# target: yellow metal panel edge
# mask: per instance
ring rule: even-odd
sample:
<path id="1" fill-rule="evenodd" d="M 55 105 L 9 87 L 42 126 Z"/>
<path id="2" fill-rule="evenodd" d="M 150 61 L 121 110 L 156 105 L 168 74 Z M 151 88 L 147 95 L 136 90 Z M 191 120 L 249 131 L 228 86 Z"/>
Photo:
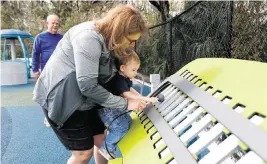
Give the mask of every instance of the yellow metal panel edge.
<path id="1" fill-rule="evenodd" d="M 130 129 L 128 132 L 122 139 L 118 144 L 118 148 L 119 147 L 122 154 L 122 157 L 123 163 L 128 164 L 145 163 L 162 164 L 158 156 L 158 152 L 153 147 L 153 143 L 150 139 L 142 125 L 141 122 L 136 114 L 137 113 L 131 113 L 132 121 L 133 119 L 132 124 Z"/>
<path id="2" fill-rule="evenodd" d="M 165 164 L 170 161 L 173 157 L 173 155 L 171 153 L 167 155 L 162 158 L 162 159 L 164 162 L 163 163 Z"/>
<path id="3" fill-rule="evenodd" d="M 253 115 L 254 111 L 253 113 L 253 110 L 247 110 L 247 106 L 242 113 L 240 114 L 246 118 L 248 118 Z"/>
<path id="4" fill-rule="evenodd" d="M 267 117 L 266 117 L 263 122 L 260 126 L 266 133 L 267 131 Z"/>
<path id="5" fill-rule="evenodd" d="M 247 151 L 248 150 L 248 146 L 246 144 L 239 140 L 238 144 L 242 150 Z"/>
<path id="6" fill-rule="evenodd" d="M 158 130 L 155 128 L 151 130 L 150 130 L 148 134 L 150 136 L 156 132 Z M 145 129 L 148 130 L 150 128 Z M 151 128 L 153 125 L 152 123 L 152 125 Z"/>
<path id="7" fill-rule="evenodd" d="M 193 158 L 196 160 L 198 160 L 198 158 L 196 154 L 192 154 Z"/>
<path id="8" fill-rule="evenodd" d="M 258 62 L 241 60 L 233 59 L 215 59 L 217 58 L 209 59 L 198 59 L 190 63 L 177 72 L 188 70 L 192 73 L 196 75 L 205 81 L 214 88 L 218 88 L 237 101 L 244 105 L 248 107 L 246 110 L 252 110 L 261 114 L 267 117 L 267 111 L 263 111 L 267 108 L 267 102 L 263 100 L 267 93 L 267 88 L 263 87 L 267 82 L 267 76 L 262 76 L 267 70 L 267 64 Z M 243 93 L 244 90 L 252 95 L 250 97 Z M 261 80 L 258 80 L 260 76 Z M 255 100 L 251 100 L 252 97 Z"/>
<path id="9" fill-rule="evenodd" d="M 123 159 L 121 158 L 115 158 L 117 159 L 110 160 L 109 159 L 108 164 L 123 164 Z"/>
<path id="10" fill-rule="evenodd" d="M 240 103 L 234 100 L 236 99 L 234 99 L 230 100 L 230 102 L 228 104 L 228 106 L 232 108 L 232 109 L 238 104 Z"/>
<path id="11" fill-rule="evenodd" d="M 155 138 L 157 139 L 151 140 L 153 141 L 153 145 L 158 142 L 158 141 L 162 139 L 161 135 L 160 137 Z"/>
<path id="12" fill-rule="evenodd" d="M 200 78 L 197 77 L 195 78 L 190 82 L 193 84 Z"/>
<path id="13" fill-rule="evenodd" d="M 153 126 L 154 126 L 150 121 L 149 123 L 145 124 L 147 125 L 143 124 L 144 125 L 144 129 L 148 130 L 149 129 Z"/>
<path id="14" fill-rule="evenodd" d="M 167 146 L 165 143 L 165 142 L 162 144 L 158 147 L 156 147 L 155 151 L 156 149 L 158 153 L 162 152 Z"/>
<path id="15" fill-rule="evenodd" d="M 217 121 L 212 115 L 211 120 L 214 124 L 216 121 Z"/>
<path id="16" fill-rule="evenodd" d="M 152 139 L 153 145 L 162 138 L 159 134 L 156 138 Z"/>
<path id="17" fill-rule="evenodd" d="M 223 132 L 227 135 L 231 134 L 230 133 L 230 132 L 227 128 L 223 128 Z"/>

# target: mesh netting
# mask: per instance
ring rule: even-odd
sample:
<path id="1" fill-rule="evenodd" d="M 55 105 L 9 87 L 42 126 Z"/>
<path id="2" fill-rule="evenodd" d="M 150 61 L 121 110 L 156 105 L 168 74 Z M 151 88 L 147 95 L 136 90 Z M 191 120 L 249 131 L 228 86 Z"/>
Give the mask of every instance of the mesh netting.
<path id="1" fill-rule="evenodd" d="M 198 58 L 216 57 L 225 58 L 236 58 L 261 61 L 265 60 L 266 52 L 266 19 L 261 22 L 261 28 L 252 25 L 256 18 L 251 19 L 249 23 L 246 14 L 252 15 L 253 7 L 250 10 L 250 5 L 256 6 L 250 3 L 258 3 L 255 5 L 261 5 L 262 9 L 267 5 L 260 2 L 237 2 L 223 1 L 217 2 L 214 1 L 210 2 L 191 2 L 192 5 L 184 12 L 167 22 L 157 26 L 151 27 L 148 34 L 139 39 L 136 45 L 136 50 L 142 60 L 140 72 L 146 75 L 160 72 L 162 80 L 176 72 L 182 67 L 191 61 Z M 249 27 L 254 33 L 244 35 L 248 30 Z M 263 13 L 259 11 L 258 17 Z M 245 13 L 242 9 L 248 9 Z M 266 9 L 263 11 L 266 15 Z M 251 41 L 253 42 L 253 46 L 251 46 Z M 246 28 L 242 26 L 249 26 Z"/>

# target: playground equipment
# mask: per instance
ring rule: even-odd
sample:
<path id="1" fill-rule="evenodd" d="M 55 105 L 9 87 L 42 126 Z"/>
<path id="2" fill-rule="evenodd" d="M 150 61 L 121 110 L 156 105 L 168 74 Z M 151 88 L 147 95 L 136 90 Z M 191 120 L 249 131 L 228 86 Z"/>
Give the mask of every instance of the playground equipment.
<path id="1" fill-rule="evenodd" d="M 233 163 L 242 164 L 262 164 L 267 162 L 267 103 L 266 99 L 267 95 L 267 77 L 264 75 L 267 70 L 267 64 L 258 62 L 230 59 L 197 59 L 184 67 L 175 74 L 163 81 L 150 96 L 155 96 L 162 94 L 165 98 L 164 102 L 159 102 L 154 105 L 149 105 L 144 111 L 137 113 L 132 113 L 133 122 L 129 131 L 123 139 L 118 144 L 123 157 L 109 161 L 110 164 L 188 164 L 218 164 L 216 163 L 227 164 Z"/>
<path id="2" fill-rule="evenodd" d="M 2 46 L 3 51 L 1 57 L 1 85 L 12 85 L 23 84 L 27 83 L 30 76 L 30 63 L 29 52 L 25 42 L 26 38 L 32 42 L 34 41 L 34 38 L 28 33 L 23 31 L 12 29 L 3 29 L 5 30 L 0 30 L 1 41 L 3 41 L 3 48 Z M 16 45 L 20 45 L 20 49 L 23 55 L 23 58 L 18 58 L 18 54 L 16 54 Z"/>

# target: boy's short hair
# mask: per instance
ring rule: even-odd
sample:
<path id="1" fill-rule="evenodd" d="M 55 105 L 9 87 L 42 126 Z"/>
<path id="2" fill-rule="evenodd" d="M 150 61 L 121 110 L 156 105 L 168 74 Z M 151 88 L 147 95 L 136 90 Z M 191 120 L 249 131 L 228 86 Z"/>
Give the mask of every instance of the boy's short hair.
<path id="1" fill-rule="evenodd" d="M 140 59 L 138 55 L 136 53 L 132 48 L 128 48 L 125 50 L 125 54 L 120 57 L 119 58 L 119 66 L 124 65 L 125 65 L 129 62 L 131 61 L 135 61 L 139 66 L 140 64 Z"/>

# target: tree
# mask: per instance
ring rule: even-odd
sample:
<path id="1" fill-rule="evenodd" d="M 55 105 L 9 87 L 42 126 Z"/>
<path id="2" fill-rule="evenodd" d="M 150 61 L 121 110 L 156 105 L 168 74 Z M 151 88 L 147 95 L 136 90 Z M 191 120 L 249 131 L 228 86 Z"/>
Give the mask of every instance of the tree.
<path id="1" fill-rule="evenodd" d="M 169 1 L 153 1 L 149 0 L 149 1 L 160 13 L 161 18 L 161 22 L 163 22 L 167 21 L 170 17 L 169 10 L 170 12 L 170 6 Z"/>
<path id="2" fill-rule="evenodd" d="M 143 39 L 137 42 L 141 46 L 137 48 L 138 51 L 144 58 L 146 65 L 142 66 L 142 70 L 147 71 L 150 73 L 159 73 L 157 71 L 161 72 L 163 78 L 169 76 L 194 59 L 204 57 L 219 57 L 226 56 L 228 48 L 227 47 L 229 33 L 227 33 L 228 26 L 227 21 L 227 15 L 229 2 L 196 2 L 181 15 L 174 18 L 169 23 L 150 29 L 150 36 L 148 41 L 143 41 Z M 148 68 L 143 68 L 144 67 L 150 67 Z"/>
<path id="3" fill-rule="evenodd" d="M 267 5 L 265 2 L 257 1 L 253 2 L 239 1 L 234 3 L 233 26 L 233 30 L 232 53 L 234 58 L 244 59 L 251 60 L 265 61 L 264 56 L 262 60 L 260 57 L 267 53 L 264 49 L 264 45 L 265 47 L 267 38 L 266 29 L 267 20 L 265 19 L 267 14 L 267 10 L 266 9 Z"/>
<path id="4" fill-rule="evenodd" d="M 44 25 L 42 21 L 47 15 L 48 11 L 48 7 L 46 6 L 46 2 L 26 1 L 4 1 L 6 2 L 1 2 L 1 10 L 2 8 L 1 15 L 1 29 L 17 29 L 29 32 L 34 35 L 42 31 L 44 27 L 43 28 Z"/>

